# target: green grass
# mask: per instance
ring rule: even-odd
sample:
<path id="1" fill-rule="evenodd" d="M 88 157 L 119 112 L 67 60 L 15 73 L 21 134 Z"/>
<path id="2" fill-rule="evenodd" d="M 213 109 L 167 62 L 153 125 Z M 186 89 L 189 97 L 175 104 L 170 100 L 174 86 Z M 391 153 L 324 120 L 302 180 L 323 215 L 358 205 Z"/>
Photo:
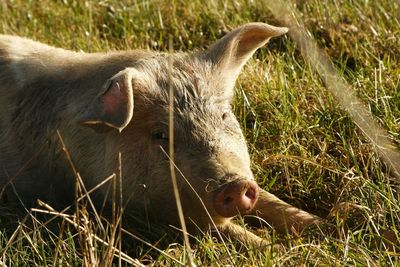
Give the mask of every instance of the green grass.
<path id="1" fill-rule="evenodd" d="M 247 64 L 238 80 L 235 110 L 249 144 L 255 176 L 259 184 L 291 204 L 329 219 L 334 226 L 334 232 L 322 232 L 320 237 L 295 238 L 283 236 L 284 250 L 275 254 L 249 249 L 247 254 L 228 243 L 228 253 L 221 244 L 214 242 L 209 235 L 195 237 L 193 244 L 195 262 L 199 265 L 269 266 L 274 265 L 317 265 L 400 266 L 399 255 L 374 246 L 376 238 L 389 229 L 400 239 L 400 222 L 399 185 L 375 152 L 374 148 L 322 82 L 321 78 L 301 55 L 295 43 L 287 36 L 272 41 Z M 264 1 L 182 1 L 131 1 L 16 0 L 0 2 L 0 33 L 20 35 L 64 48 L 91 52 L 137 48 L 167 50 L 168 38 L 172 36 L 175 50 L 204 49 L 231 29 L 246 22 L 261 21 L 278 24 Z M 400 140 L 400 8 L 398 2 L 389 0 L 370 1 L 366 0 L 296 0 L 296 17 L 302 21 L 320 46 L 331 57 L 336 68 L 385 129 L 393 142 L 398 145 Z M 78 266 L 85 264 L 84 243 L 75 231 L 67 227 L 61 233 L 41 228 L 37 222 L 22 225 L 12 240 L 12 230 L 0 232 L 0 260 L 10 266 L 47 266 L 52 264 Z M 152 252 L 148 253 L 149 248 L 139 242 L 129 246 L 130 238 L 124 236 L 128 252 L 144 264 L 152 263 L 158 266 L 177 265 L 169 256 Z M 187 257 L 180 243 L 173 243 L 163 251 L 181 262 L 186 262 Z M 4 229 L 12 220 L 12 216 L 1 213 L 0 224 Z M 104 257 L 106 248 L 99 245 L 96 256 Z M 106 230 L 98 234 L 107 239 L 112 235 Z M 262 230 L 261 235 L 274 235 L 272 231 Z M 91 222 L 93 229 L 97 229 L 96 222 Z M 6 244 L 19 239 L 5 249 Z"/>

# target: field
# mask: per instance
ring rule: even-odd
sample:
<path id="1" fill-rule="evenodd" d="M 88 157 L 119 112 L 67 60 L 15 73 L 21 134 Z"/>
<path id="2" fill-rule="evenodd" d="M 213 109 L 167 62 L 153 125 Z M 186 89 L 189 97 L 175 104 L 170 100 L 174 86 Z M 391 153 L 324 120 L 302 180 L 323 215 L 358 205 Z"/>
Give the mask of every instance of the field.
<path id="1" fill-rule="evenodd" d="M 303 237 L 276 235 L 273 229 L 257 230 L 258 234 L 283 245 L 282 249 L 276 253 L 215 242 L 210 235 L 195 236 L 191 241 L 194 263 L 199 266 L 315 266 L 400 266 L 400 231 L 399 176 L 400 141 L 400 2 L 391 0 L 301 0 L 279 1 L 259 0 L 211 1 L 123 0 L 89 1 L 67 0 L 2 0 L 0 4 L 0 33 L 24 36 L 56 46 L 86 52 L 134 49 L 151 49 L 167 51 L 170 37 L 175 51 L 202 50 L 236 26 L 253 21 L 267 22 L 274 25 L 290 25 L 295 21 L 301 26 L 292 28 L 289 35 L 271 40 L 264 48 L 260 49 L 245 67 L 237 82 L 234 109 L 247 139 L 252 160 L 252 168 L 258 183 L 264 188 L 291 204 L 327 219 L 332 229 L 314 229 Z M 128 235 L 123 235 L 122 248 L 129 256 L 123 256 L 93 237 L 92 233 L 109 243 L 119 244 L 118 226 L 111 224 L 104 230 L 93 221 L 87 221 L 85 234 L 75 232 L 73 225 L 65 219 L 61 226 L 62 230 L 45 227 L 39 215 L 37 221 L 29 217 L 15 228 L 9 226 L 14 216 L 4 211 L 0 215 L 0 265 L 13 266 L 75 266 L 88 265 L 92 262 L 125 266 L 147 264 L 158 266 L 177 266 L 187 264 L 188 257 L 179 238 L 165 237 L 160 244 L 161 253 Z M 324 72 L 328 67 L 316 64 L 324 59 L 301 49 L 299 35 L 316 42 L 320 50 L 312 49 L 331 59 L 335 72 Z M 89 218 L 84 211 L 80 211 L 82 218 Z M 384 132 L 385 138 L 373 136 Z M 307 32 L 299 31 L 303 24 Z"/>

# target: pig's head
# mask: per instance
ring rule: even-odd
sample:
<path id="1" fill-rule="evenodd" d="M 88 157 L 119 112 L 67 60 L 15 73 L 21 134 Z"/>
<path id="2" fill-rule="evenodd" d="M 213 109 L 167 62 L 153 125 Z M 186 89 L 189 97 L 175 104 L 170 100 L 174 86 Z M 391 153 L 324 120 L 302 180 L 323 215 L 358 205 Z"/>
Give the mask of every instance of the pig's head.
<path id="1" fill-rule="evenodd" d="M 207 209 L 215 223 L 220 224 L 239 213 L 252 209 L 258 198 L 258 187 L 253 178 L 247 146 L 239 125 L 232 111 L 231 104 L 233 98 L 235 81 L 242 67 L 257 49 L 265 44 L 272 37 L 287 33 L 287 28 L 280 28 L 261 23 L 251 23 L 238 28 L 219 40 L 205 52 L 193 54 L 156 55 L 118 73 L 107 82 L 98 98 L 89 109 L 88 113 L 91 118 L 83 123 L 94 125 L 99 124 L 118 129 L 118 133 L 113 134 L 110 151 L 122 151 L 123 160 L 123 187 L 125 200 L 131 198 L 131 207 L 150 205 L 147 209 L 151 210 L 161 218 L 170 221 L 177 221 L 176 208 L 169 167 L 168 150 L 169 141 L 174 143 L 174 160 L 181 197 L 185 215 L 197 224 L 204 225 L 211 221 L 204 209 Z M 169 98 L 168 89 L 170 85 L 174 90 L 174 139 L 170 139 L 168 130 Z"/>

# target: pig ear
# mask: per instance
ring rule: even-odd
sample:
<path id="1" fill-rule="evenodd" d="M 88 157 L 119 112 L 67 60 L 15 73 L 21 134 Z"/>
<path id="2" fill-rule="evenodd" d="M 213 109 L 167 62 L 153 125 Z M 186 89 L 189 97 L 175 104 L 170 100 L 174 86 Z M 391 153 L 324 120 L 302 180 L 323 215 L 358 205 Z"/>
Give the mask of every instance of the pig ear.
<path id="1" fill-rule="evenodd" d="M 289 28 L 272 26 L 264 23 L 249 23 L 237 28 L 226 35 L 209 48 L 204 55 L 206 60 L 211 61 L 216 71 L 215 72 L 224 83 L 232 88 L 239 73 L 244 65 L 257 49 L 266 44 L 271 37 L 279 36 L 287 32 Z"/>
<path id="2" fill-rule="evenodd" d="M 128 124 L 132 118 L 134 105 L 133 92 L 133 87 L 140 74 L 135 68 L 128 68 L 115 75 L 106 82 L 99 93 L 85 111 L 79 122 L 83 125 L 94 128 L 96 130 L 103 131 L 110 127 L 122 131 Z"/>

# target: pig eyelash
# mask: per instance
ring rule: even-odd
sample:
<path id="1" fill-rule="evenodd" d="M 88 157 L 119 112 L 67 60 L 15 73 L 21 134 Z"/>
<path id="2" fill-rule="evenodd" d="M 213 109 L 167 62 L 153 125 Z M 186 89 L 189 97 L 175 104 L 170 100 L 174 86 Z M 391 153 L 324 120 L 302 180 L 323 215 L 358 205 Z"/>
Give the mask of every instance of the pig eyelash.
<path id="1" fill-rule="evenodd" d="M 169 139 L 167 134 L 164 132 L 163 132 L 159 131 L 161 132 L 156 132 L 152 134 L 153 139 L 158 140 L 164 141 L 168 141 L 168 139 Z"/>

